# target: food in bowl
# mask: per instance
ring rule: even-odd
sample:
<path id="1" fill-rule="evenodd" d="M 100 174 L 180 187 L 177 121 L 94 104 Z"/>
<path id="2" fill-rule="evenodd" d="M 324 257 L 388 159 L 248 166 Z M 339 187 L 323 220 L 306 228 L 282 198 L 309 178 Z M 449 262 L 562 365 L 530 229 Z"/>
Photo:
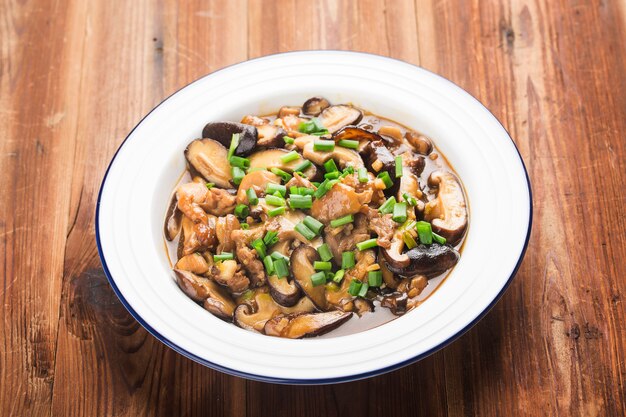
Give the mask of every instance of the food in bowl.
<path id="1" fill-rule="evenodd" d="M 347 104 L 332 105 L 323 97 L 312 97 L 301 106 L 283 106 L 276 114 L 264 116 L 247 115 L 239 122 L 210 122 L 204 127 L 201 138 L 193 140 L 184 151 L 188 169 L 175 190 L 165 219 L 164 233 L 175 255 L 174 275 L 182 291 L 214 315 L 247 330 L 278 337 L 295 338 L 321 336 L 352 320 L 381 324 L 372 318 L 387 313 L 383 322 L 415 309 L 458 262 L 468 223 L 468 209 L 462 183 L 429 138 L 392 121 Z M 350 328 L 364 330 L 368 325 Z"/>

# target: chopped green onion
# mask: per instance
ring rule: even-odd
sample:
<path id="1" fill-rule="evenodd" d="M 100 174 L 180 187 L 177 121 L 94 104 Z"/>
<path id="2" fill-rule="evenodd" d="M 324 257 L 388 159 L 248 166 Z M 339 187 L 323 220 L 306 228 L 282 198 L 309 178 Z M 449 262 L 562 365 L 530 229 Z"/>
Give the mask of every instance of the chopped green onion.
<path id="1" fill-rule="evenodd" d="M 251 247 L 256 250 L 260 258 L 264 258 L 266 255 L 266 247 L 262 239 L 257 239 L 252 242 L 251 243 Z"/>
<path id="2" fill-rule="evenodd" d="M 354 167 L 350 165 L 346 167 L 345 167 L 343 175 L 344 174 L 353 174 L 354 172 Z"/>
<path id="3" fill-rule="evenodd" d="M 305 237 L 307 240 L 311 240 L 316 237 L 316 234 L 303 223 L 299 223 L 295 226 L 295 230 Z"/>
<path id="4" fill-rule="evenodd" d="M 355 264 L 355 253 L 351 251 L 349 252 L 343 252 L 342 255 L 342 264 L 341 268 L 345 270 L 351 268 L 356 265 Z"/>
<path id="5" fill-rule="evenodd" d="M 327 152 L 331 152 L 334 150 L 335 146 L 335 142 L 331 140 L 324 140 L 320 139 L 314 141 L 314 151 Z"/>
<path id="6" fill-rule="evenodd" d="M 272 252 L 271 257 L 274 259 L 283 259 L 287 262 L 289 262 L 289 257 L 277 251 L 273 251 L 275 252 Z"/>
<path id="7" fill-rule="evenodd" d="M 343 269 L 339 269 L 334 275 L 333 280 L 335 283 L 340 283 L 342 280 L 344 276 L 345 272 Z"/>
<path id="8" fill-rule="evenodd" d="M 312 274 L 310 278 L 311 278 L 312 285 L 315 287 L 317 286 L 324 285 L 326 282 L 326 275 L 324 271 L 319 271 L 319 272 Z"/>
<path id="9" fill-rule="evenodd" d="M 288 136 L 284 136 L 283 139 L 286 144 L 292 144 L 294 143 L 294 139 Z"/>
<path id="10" fill-rule="evenodd" d="M 300 187 L 295 186 L 291 186 L 289 189 L 290 196 L 292 194 L 300 194 Z"/>
<path id="11" fill-rule="evenodd" d="M 277 235 L 278 233 L 275 231 L 267 231 L 264 237 L 263 236 L 263 241 L 268 247 L 278 243 L 279 239 Z"/>
<path id="12" fill-rule="evenodd" d="M 380 287 L 382 284 L 382 271 L 378 270 L 376 271 L 370 271 L 368 274 L 368 283 L 370 287 Z"/>
<path id="13" fill-rule="evenodd" d="M 326 179 L 321 183 L 320 183 L 317 189 L 314 194 L 314 196 L 316 199 L 320 199 L 322 197 L 326 194 L 328 190 L 326 187 L 329 181 L 330 180 Z"/>
<path id="14" fill-rule="evenodd" d="M 324 177 L 327 179 L 337 179 L 340 177 L 340 173 L 337 171 L 333 171 L 335 172 L 330 172 L 325 174 Z"/>
<path id="15" fill-rule="evenodd" d="M 233 253 L 227 252 L 222 252 L 221 254 L 217 254 L 213 256 L 214 261 L 218 262 L 219 261 L 231 260 L 235 258 L 234 257 Z"/>
<path id="16" fill-rule="evenodd" d="M 316 188 L 320 186 L 320 183 L 318 182 L 313 181 L 311 182 Z"/>
<path id="17" fill-rule="evenodd" d="M 388 214 L 393 212 L 394 207 L 396 203 L 396 199 L 392 196 L 387 199 L 378 209 L 380 213 L 384 214 Z"/>
<path id="18" fill-rule="evenodd" d="M 406 203 L 402 202 L 400 203 L 396 203 L 394 206 L 392 219 L 396 222 L 399 223 L 404 223 L 407 219 L 407 207 Z"/>
<path id="19" fill-rule="evenodd" d="M 405 201 L 411 206 L 413 206 L 417 205 L 417 201 L 416 198 L 413 197 L 407 193 L 403 193 L 402 196 Z"/>
<path id="20" fill-rule="evenodd" d="M 280 160 L 285 164 L 296 160 L 300 158 L 300 154 L 294 150 L 294 151 L 289 152 L 286 154 L 280 157 Z"/>
<path id="21" fill-rule="evenodd" d="M 334 172 L 338 172 L 338 169 L 334 160 L 332 159 L 330 159 L 324 163 L 324 167 L 327 173 Z"/>
<path id="22" fill-rule="evenodd" d="M 215 183 L 208 182 L 205 184 L 208 189 L 210 189 L 214 187 L 215 185 Z"/>
<path id="23" fill-rule="evenodd" d="M 313 196 L 315 192 L 315 190 L 311 188 L 303 187 L 299 187 L 299 194 L 302 195 L 309 195 Z"/>
<path id="24" fill-rule="evenodd" d="M 232 180 L 235 185 L 239 185 L 245 175 L 245 171 L 241 168 L 236 166 L 231 168 L 231 175 L 232 173 L 233 180 Z"/>
<path id="25" fill-rule="evenodd" d="M 329 271 L 332 269 L 332 265 L 330 262 L 326 261 L 315 261 L 314 264 L 314 269 L 317 270 Z"/>
<path id="26" fill-rule="evenodd" d="M 281 197 L 273 195 L 266 195 L 265 200 L 267 204 L 274 206 L 285 206 L 285 201 L 286 200 Z"/>
<path id="27" fill-rule="evenodd" d="M 266 194 L 270 194 L 274 195 L 278 192 L 279 193 L 281 197 L 285 197 L 287 192 L 286 187 L 285 185 L 278 184 L 272 183 L 268 183 L 266 187 Z"/>
<path id="28" fill-rule="evenodd" d="M 321 136 L 328 134 L 330 132 L 326 129 L 322 130 L 321 130 L 317 132 L 312 133 L 312 135 Z"/>
<path id="29" fill-rule="evenodd" d="M 351 223 L 354 221 L 354 216 L 351 214 L 344 216 L 337 219 L 332 220 L 330 223 L 331 227 L 335 228 L 338 227 Z"/>
<path id="30" fill-rule="evenodd" d="M 359 293 L 361 289 L 363 284 L 360 281 L 356 280 L 352 280 L 350 283 L 348 290 L 348 293 L 353 296 L 357 296 Z"/>
<path id="31" fill-rule="evenodd" d="M 249 159 L 237 156 L 230 156 L 229 161 L 230 165 L 233 166 L 239 167 L 243 169 L 246 169 L 250 167 L 250 161 Z"/>
<path id="32" fill-rule="evenodd" d="M 335 185 L 340 182 L 338 179 L 333 179 L 335 180 L 329 180 L 327 184 L 326 183 L 326 188 L 329 192 L 334 186 Z"/>
<path id="33" fill-rule="evenodd" d="M 358 296 L 363 297 L 365 297 L 369 288 L 369 287 L 368 283 L 364 282 L 361 287 L 358 293 Z"/>
<path id="34" fill-rule="evenodd" d="M 248 223 L 241 223 L 240 226 L 242 230 L 249 230 L 250 227 Z"/>
<path id="35" fill-rule="evenodd" d="M 250 205 L 257 205 L 259 200 L 254 189 L 253 188 L 249 188 L 246 192 L 246 194 L 248 201 Z"/>
<path id="36" fill-rule="evenodd" d="M 274 269 L 273 260 L 271 256 L 268 255 L 264 257 L 263 261 L 267 274 L 271 276 L 274 271 Z"/>
<path id="37" fill-rule="evenodd" d="M 310 120 L 305 122 L 300 123 L 298 130 L 301 132 L 309 134 L 314 134 L 318 133 L 320 134 L 324 134 L 328 133 L 328 131 L 318 118 L 315 117 Z"/>
<path id="38" fill-rule="evenodd" d="M 361 251 L 368 249 L 373 248 L 378 246 L 377 240 L 376 238 L 372 238 L 361 242 L 356 244 L 357 249 Z"/>
<path id="39" fill-rule="evenodd" d="M 359 182 L 364 183 L 368 182 L 369 181 L 368 172 L 366 168 L 364 167 L 358 169 L 358 178 Z"/>
<path id="40" fill-rule="evenodd" d="M 282 207 L 278 207 L 273 209 L 268 210 L 268 215 L 271 217 L 273 217 L 284 214 L 286 209 L 285 208 L 283 205 Z"/>
<path id="41" fill-rule="evenodd" d="M 423 244 L 429 245 L 432 244 L 433 236 L 432 231 L 432 227 L 430 223 L 423 221 L 419 221 L 416 225 L 417 230 L 420 242 Z"/>
<path id="42" fill-rule="evenodd" d="M 274 270 L 276 274 L 279 278 L 283 278 L 289 276 L 289 269 L 287 265 L 287 263 L 284 259 L 280 258 L 273 261 L 273 264 Z"/>
<path id="43" fill-rule="evenodd" d="M 297 165 L 293 170 L 295 172 L 303 172 L 307 169 L 312 166 L 312 165 L 311 161 L 307 160 L 304 160 L 304 161 Z"/>
<path id="44" fill-rule="evenodd" d="M 377 175 L 377 178 L 380 178 L 383 182 L 385 185 L 385 189 L 387 189 L 393 186 L 393 182 L 388 172 L 387 171 L 383 171 Z"/>
<path id="45" fill-rule="evenodd" d="M 403 173 L 403 161 L 402 156 L 396 156 L 395 161 L 395 177 L 397 178 L 402 177 Z"/>
<path id="46" fill-rule="evenodd" d="M 330 261 L 333 257 L 332 253 L 327 243 L 324 243 L 317 248 L 317 252 L 318 252 L 322 261 Z"/>
<path id="47" fill-rule="evenodd" d="M 238 204 L 240 205 L 237 205 L 234 211 L 234 214 L 238 217 L 242 219 L 244 219 L 248 216 L 249 212 L 249 207 L 243 204 Z"/>
<path id="48" fill-rule="evenodd" d="M 334 274 L 330 271 L 326 271 L 325 274 L 327 282 L 329 282 L 333 280 L 334 278 Z"/>
<path id="49" fill-rule="evenodd" d="M 402 234 L 402 238 L 408 249 L 412 249 L 416 247 L 417 243 L 414 238 L 408 230 Z"/>
<path id="50" fill-rule="evenodd" d="M 235 151 L 238 146 L 240 139 L 240 134 L 238 133 L 233 133 L 231 137 L 231 141 L 227 155 L 227 159 L 229 160 L 233 156 Z"/>
<path id="51" fill-rule="evenodd" d="M 432 237 L 434 241 L 441 245 L 445 245 L 447 239 L 433 232 L 432 233 Z"/>
<path id="52" fill-rule="evenodd" d="M 253 167 L 248 169 L 248 173 L 260 171 L 267 171 L 267 168 L 265 167 Z"/>
<path id="53" fill-rule="evenodd" d="M 338 141 L 337 145 L 343 147 L 351 149 L 357 149 L 359 145 L 359 141 L 355 140 L 347 140 L 346 139 Z"/>
<path id="54" fill-rule="evenodd" d="M 280 177 L 284 182 L 288 182 L 292 177 L 293 176 L 286 172 L 281 169 L 274 167 L 273 166 L 270 170 L 271 172 Z"/>
<path id="55" fill-rule="evenodd" d="M 316 219 L 310 216 L 306 216 L 303 221 L 304 225 L 309 229 L 315 233 L 316 235 L 320 235 L 324 227 L 324 225 Z"/>
<path id="56" fill-rule="evenodd" d="M 290 196 L 289 201 L 289 206 L 293 209 L 310 209 L 312 206 L 312 196 L 306 195 L 307 196 L 295 194 Z"/>

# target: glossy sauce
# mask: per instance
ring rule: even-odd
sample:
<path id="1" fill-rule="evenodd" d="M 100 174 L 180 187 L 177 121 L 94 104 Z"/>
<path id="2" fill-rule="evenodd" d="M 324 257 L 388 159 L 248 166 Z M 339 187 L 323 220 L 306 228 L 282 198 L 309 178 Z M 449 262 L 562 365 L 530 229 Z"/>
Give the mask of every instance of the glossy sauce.
<path id="1" fill-rule="evenodd" d="M 400 317 L 395 315 L 387 308 L 380 306 L 381 295 L 374 300 L 374 312 L 364 314 L 360 317 L 355 313 L 349 320 L 334 330 L 316 338 L 329 338 L 357 333 L 374 328 Z M 433 140 L 433 149 L 430 155 L 424 156 L 425 164 L 424 169 L 419 178 L 420 186 L 428 201 L 435 197 L 435 191 L 430 189 L 427 180 L 432 172 L 439 169 L 444 169 L 456 174 L 446 159 L 438 150 Z M 405 131 L 417 131 L 406 127 L 398 123 L 364 112 L 363 118 L 357 126 L 366 130 L 377 132 L 381 126 L 390 126 L 397 127 Z M 452 270 L 453 268 L 438 276 L 430 279 L 426 287 L 416 298 L 418 302 L 417 307 L 426 300 L 440 287 Z M 172 268 L 177 261 L 177 251 L 180 233 L 174 240 L 170 242 L 163 238 L 169 261 Z M 188 171 L 184 171 L 174 189 L 180 185 L 191 181 L 191 177 Z M 465 235 L 460 243 L 454 247 L 461 253 L 465 239 Z M 276 119 L 276 115 L 261 116 L 272 121 Z M 401 145 L 397 149 L 401 154 L 405 145 Z M 466 202 L 469 218 L 469 202 L 466 195 Z M 405 150 L 411 150 L 407 146 Z M 461 179 L 457 176 L 462 185 Z M 469 220 L 467 228 L 469 230 Z"/>

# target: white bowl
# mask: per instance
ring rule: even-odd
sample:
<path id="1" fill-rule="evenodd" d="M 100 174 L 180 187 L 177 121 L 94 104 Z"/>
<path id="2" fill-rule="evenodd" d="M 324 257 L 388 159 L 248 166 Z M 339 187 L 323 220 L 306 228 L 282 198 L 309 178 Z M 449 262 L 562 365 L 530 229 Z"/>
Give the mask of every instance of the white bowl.
<path id="1" fill-rule="evenodd" d="M 155 337 L 178 352 L 202 364 L 230 374 L 263 381 L 310 384 L 348 381 L 384 373 L 421 359 L 455 340 L 486 314 L 504 292 L 522 260 L 530 232 L 532 212 L 530 186 L 523 162 L 512 140 L 496 118 L 473 97 L 448 80 L 416 66 L 388 58 L 360 53 L 333 51 L 308 51 L 273 55 L 234 65 L 206 76 L 181 89 L 157 106 L 133 129 L 115 155 L 105 175 L 100 192 L 96 215 L 96 233 L 101 261 L 113 289 L 131 314 Z M 162 226 L 170 194 L 185 166 L 183 151 L 189 141 L 198 137 L 207 121 L 238 120 L 245 114 L 267 114 L 285 104 L 298 105 L 312 95 L 322 95 L 334 103 L 349 102 L 429 135 L 457 172 L 465 185 L 471 209 L 471 222 L 460 261 L 437 291 L 421 306 L 394 321 L 361 333 L 325 339 L 288 340 L 255 334 L 219 320 L 183 294 L 175 283 L 164 248 Z"/>

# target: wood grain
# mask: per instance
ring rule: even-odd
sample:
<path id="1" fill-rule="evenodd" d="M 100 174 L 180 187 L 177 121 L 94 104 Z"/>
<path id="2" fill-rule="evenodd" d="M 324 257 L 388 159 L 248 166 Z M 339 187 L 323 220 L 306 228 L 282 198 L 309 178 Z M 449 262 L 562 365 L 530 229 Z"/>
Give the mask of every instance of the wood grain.
<path id="1" fill-rule="evenodd" d="M 0 295 L 3 311 L 0 327 L 0 416 L 128 415 L 335 416 L 366 415 L 554 415 L 617 416 L 626 414 L 626 281 L 626 140 L 626 2 L 617 0 L 569 1 L 478 0 L 246 1 L 109 0 L 25 1 L 0 0 Z M 533 185 L 535 221 L 527 255 L 513 284 L 492 312 L 458 341 L 416 364 L 373 379 L 323 387 L 293 387 L 250 382 L 204 368 L 164 347 L 133 320 L 110 289 L 99 263 L 94 236 L 94 211 L 100 182 L 113 153 L 136 122 L 167 95 L 208 72 L 250 58 L 278 52 L 315 48 L 365 51 L 394 57 L 428 68 L 456 82 L 488 106 L 511 133 L 527 165 Z"/>

